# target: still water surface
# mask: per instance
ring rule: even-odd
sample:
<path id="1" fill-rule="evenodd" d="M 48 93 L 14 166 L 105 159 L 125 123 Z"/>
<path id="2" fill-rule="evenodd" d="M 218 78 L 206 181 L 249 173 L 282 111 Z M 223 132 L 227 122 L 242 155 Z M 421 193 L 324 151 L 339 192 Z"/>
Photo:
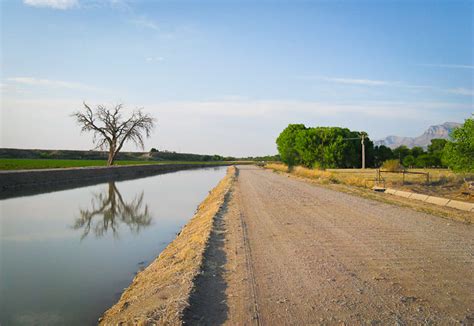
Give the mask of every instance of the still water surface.
<path id="1" fill-rule="evenodd" d="M 225 174 L 226 167 L 220 167 L 177 172 L 128 181 L 113 182 L 92 186 L 0 201 L 0 325 L 95 325 L 99 316 L 119 298 L 123 289 L 129 285 L 136 272 L 145 267 L 161 252 L 193 215 L 198 205 Z"/>

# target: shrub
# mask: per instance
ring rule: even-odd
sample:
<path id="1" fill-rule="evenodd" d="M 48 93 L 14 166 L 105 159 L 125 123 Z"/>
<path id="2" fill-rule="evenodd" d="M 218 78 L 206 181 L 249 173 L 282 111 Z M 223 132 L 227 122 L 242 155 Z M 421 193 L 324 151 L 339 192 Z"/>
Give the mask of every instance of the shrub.
<path id="1" fill-rule="evenodd" d="M 330 177 L 334 175 L 333 174 L 329 172 L 323 170 L 315 169 L 311 169 L 299 166 L 294 168 L 293 173 L 296 175 L 303 177 L 318 179 L 330 179 Z"/>
<path id="2" fill-rule="evenodd" d="M 272 171 L 288 172 L 289 169 L 287 165 L 283 164 L 275 163 L 269 163 L 271 164 L 266 164 L 265 167 L 274 170 Z"/>
<path id="3" fill-rule="evenodd" d="M 51 157 L 50 153 L 46 152 L 40 152 L 39 155 L 41 159 L 47 159 L 51 158 Z"/>
<path id="4" fill-rule="evenodd" d="M 388 160 L 383 163 L 382 165 L 382 169 L 387 170 L 385 171 L 396 172 L 400 171 L 403 169 L 399 161 L 400 160 L 394 159 L 390 160 Z"/>

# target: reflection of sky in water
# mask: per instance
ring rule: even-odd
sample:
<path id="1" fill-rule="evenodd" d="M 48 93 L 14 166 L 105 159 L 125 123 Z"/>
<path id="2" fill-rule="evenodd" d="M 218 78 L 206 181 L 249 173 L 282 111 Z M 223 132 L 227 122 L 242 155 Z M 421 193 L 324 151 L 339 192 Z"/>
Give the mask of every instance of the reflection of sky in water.
<path id="1" fill-rule="evenodd" d="M 100 185 L 0 201 L 0 323 L 7 325 L 14 324 L 29 325 L 33 324 L 48 325 L 94 324 L 101 313 L 117 300 L 121 292 L 130 282 L 144 260 L 147 264 L 157 256 L 194 213 L 198 204 L 204 199 L 208 192 L 225 175 L 225 168 L 214 168 L 203 170 L 184 171 L 111 184 L 105 183 Z M 101 211 L 92 217 L 89 232 L 85 232 L 89 221 L 86 212 Z M 115 200 L 115 207 L 111 209 L 111 200 Z M 86 223 L 77 223 L 86 217 Z"/>

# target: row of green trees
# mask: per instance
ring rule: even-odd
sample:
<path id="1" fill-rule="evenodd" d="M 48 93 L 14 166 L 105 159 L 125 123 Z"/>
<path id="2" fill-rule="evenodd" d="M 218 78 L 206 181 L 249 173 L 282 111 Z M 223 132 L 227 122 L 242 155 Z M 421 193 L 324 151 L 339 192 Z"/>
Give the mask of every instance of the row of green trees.
<path id="1" fill-rule="evenodd" d="M 394 149 L 384 146 L 374 146 L 366 133 L 353 131 L 346 128 L 332 127 L 307 127 L 302 124 L 290 124 L 279 136 L 276 141 L 279 154 L 282 161 L 290 166 L 301 165 L 308 167 L 325 168 L 360 168 L 362 155 L 360 138 L 364 134 L 365 140 L 366 167 L 380 167 L 386 160 L 399 159 L 403 166 L 420 168 L 433 167 L 448 167 L 455 171 L 462 172 L 474 172 L 474 118 L 468 118 L 461 127 L 455 129 L 450 136 L 452 140 L 434 139 L 425 151 L 422 147 L 414 147 L 410 149 L 404 145 Z"/>
<path id="2" fill-rule="evenodd" d="M 426 151 L 421 147 L 414 147 L 410 149 L 405 146 L 398 147 L 393 150 L 384 146 L 375 147 L 374 151 L 375 155 L 375 166 L 379 166 L 385 161 L 389 159 L 399 159 L 404 167 L 414 167 L 418 168 L 437 167 L 445 167 L 457 172 L 474 172 L 474 118 L 467 118 L 463 125 L 453 130 L 450 136 L 450 140 L 442 139 L 432 139 Z"/>
<path id="3" fill-rule="evenodd" d="M 152 148 L 149 153 L 150 158 L 156 160 L 184 161 L 233 161 L 237 159 L 234 157 L 226 157 L 219 155 L 191 154 L 193 153 L 179 153 L 172 151 L 162 150 L 162 151 L 155 149 L 157 148 Z"/>
<path id="4" fill-rule="evenodd" d="M 361 138 L 362 133 L 353 131 L 346 128 L 332 127 L 307 127 L 302 124 L 290 124 L 279 136 L 276 141 L 278 150 L 281 160 L 290 166 L 301 165 L 308 167 L 327 168 L 356 168 L 361 167 Z M 373 166 L 373 142 L 365 135 L 367 166 Z"/>
<path id="5" fill-rule="evenodd" d="M 426 151 L 421 147 L 417 147 L 409 148 L 403 145 L 398 147 L 393 150 L 385 146 L 376 146 L 374 149 L 375 157 L 374 159 L 376 167 L 381 166 L 383 162 L 394 159 L 398 159 L 404 167 L 409 168 L 442 167 L 446 167 L 442 159 L 443 151 L 448 141 L 444 139 L 433 139 L 428 147 Z"/>

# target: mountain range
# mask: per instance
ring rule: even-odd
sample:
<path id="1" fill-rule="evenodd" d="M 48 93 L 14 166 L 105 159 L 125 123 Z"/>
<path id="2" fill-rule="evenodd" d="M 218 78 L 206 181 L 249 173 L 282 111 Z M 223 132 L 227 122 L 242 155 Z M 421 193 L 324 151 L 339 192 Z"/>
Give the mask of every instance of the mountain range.
<path id="1" fill-rule="evenodd" d="M 461 126 L 461 123 L 451 122 L 446 122 L 442 124 L 430 126 L 423 134 L 417 137 L 413 137 L 389 136 L 381 140 L 374 141 L 374 145 L 379 146 L 384 145 L 393 149 L 399 146 L 404 145 L 410 148 L 417 146 L 425 148 L 431 143 L 431 139 L 440 138 L 444 139 L 448 139 L 451 131 L 457 127 Z"/>

